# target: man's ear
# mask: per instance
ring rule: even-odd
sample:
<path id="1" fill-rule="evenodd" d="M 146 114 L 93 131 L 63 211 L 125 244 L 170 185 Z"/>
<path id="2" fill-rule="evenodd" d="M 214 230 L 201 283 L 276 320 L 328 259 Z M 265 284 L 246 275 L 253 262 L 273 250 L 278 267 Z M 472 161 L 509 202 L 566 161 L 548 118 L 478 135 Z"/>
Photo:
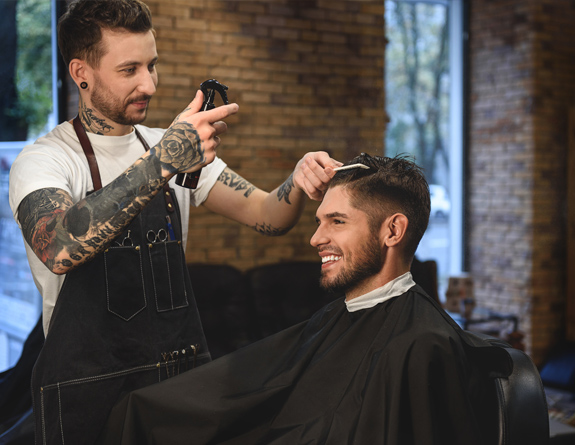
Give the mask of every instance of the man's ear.
<path id="1" fill-rule="evenodd" d="M 78 87 L 79 89 L 81 83 L 84 82 L 88 83 L 88 85 L 91 85 L 92 75 L 91 77 L 92 70 L 88 64 L 84 61 L 76 58 L 70 61 L 69 68 L 69 72 L 71 77 Z"/>
<path id="2" fill-rule="evenodd" d="M 386 246 L 389 247 L 398 246 L 405 237 L 409 222 L 405 215 L 400 213 L 396 213 L 385 220 L 384 224 L 382 226 L 382 231 L 381 238 Z"/>

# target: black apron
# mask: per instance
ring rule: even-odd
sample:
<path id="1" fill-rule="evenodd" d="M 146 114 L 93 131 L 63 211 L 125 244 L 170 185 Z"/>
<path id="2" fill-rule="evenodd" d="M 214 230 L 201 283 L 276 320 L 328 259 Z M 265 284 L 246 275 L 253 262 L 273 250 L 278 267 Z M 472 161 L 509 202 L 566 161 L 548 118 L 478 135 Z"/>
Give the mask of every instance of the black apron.
<path id="1" fill-rule="evenodd" d="M 67 274 L 57 300 L 51 320 L 48 335 L 32 374 L 32 388 L 37 444 L 90 444 L 94 443 L 113 405 L 125 393 L 166 379 L 211 360 L 207 347 L 185 262 L 181 241 L 180 213 L 172 191 L 167 186 L 144 209 L 106 251 L 99 254 L 91 261 Z M 90 162 L 95 191 L 100 185 L 94 174 L 94 159 L 86 134 L 77 134 Z M 167 215 L 171 221 L 173 232 L 167 225 Z M 148 144 L 136 133 L 146 148 Z"/>

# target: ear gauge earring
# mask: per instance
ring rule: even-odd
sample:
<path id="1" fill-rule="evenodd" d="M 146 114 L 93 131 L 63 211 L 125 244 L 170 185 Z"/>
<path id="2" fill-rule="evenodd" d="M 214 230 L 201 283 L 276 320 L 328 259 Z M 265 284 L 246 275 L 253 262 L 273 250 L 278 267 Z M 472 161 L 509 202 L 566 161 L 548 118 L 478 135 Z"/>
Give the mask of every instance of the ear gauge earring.
<path id="1" fill-rule="evenodd" d="M 83 89 L 87 89 L 88 85 L 87 82 L 82 82 L 80 85 L 81 88 Z"/>

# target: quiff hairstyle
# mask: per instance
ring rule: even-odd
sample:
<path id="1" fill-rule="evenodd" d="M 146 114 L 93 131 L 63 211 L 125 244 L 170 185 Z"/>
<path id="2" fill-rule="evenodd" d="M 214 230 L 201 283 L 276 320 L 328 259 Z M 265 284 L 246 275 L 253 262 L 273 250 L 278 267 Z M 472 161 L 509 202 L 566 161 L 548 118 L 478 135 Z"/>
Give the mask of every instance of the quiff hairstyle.
<path id="1" fill-rule="evenodd" d="M 97 68 L 101 59 L 107 51 L 102 42 L 102 29 L 119 30 L 136 33 L 144 33 L 153 30 L 151 13 L 146 4 L 139 0 L 75 0 L 70 4 L 68 9 L 58 21 L 58 43 L 60 52 L 67 67 L 74 58 L 86 61 L 91 67 Z"/>
<path id="2" fill-rule="evenodd" d="M 363 153 L 350 161 L 345 165 L 360 163 L 366 165 L 369 169 L 360 168 L 338 171 L 329 184 L 329 189 L 341 185 L 350 195 L 350 201 L 351 205 L 367 214 L 369 226 L 372 231 L 378 231 L 385 218 L 399 212 L 406 216 L 409 222 L 406 234 L 406 241 L 404 253 L 406 259 L 412 260 L 421 239 L 428 226 L 430 211 L 430 196 L 429 187 L 421 169 L 415 163 L 404 156 L 390 157 L 371 156 Z"/>

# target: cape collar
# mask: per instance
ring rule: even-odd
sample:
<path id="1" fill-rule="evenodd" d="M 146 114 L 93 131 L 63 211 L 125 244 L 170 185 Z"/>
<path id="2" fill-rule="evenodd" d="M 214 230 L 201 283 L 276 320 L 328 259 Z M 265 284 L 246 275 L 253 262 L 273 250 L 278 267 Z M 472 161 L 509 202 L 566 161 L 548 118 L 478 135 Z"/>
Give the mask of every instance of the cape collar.
<path id="1" fill-rule="evenodd" d="M 355 312 L 361 310 L 370 308 L 390 299 L 401 295 L 408 291 L 415 283 L 410 272 L 406 272 L 406 273 L 385 284 L 385 285 L 349 301 L 345 301 L 348 312 Z"/>

